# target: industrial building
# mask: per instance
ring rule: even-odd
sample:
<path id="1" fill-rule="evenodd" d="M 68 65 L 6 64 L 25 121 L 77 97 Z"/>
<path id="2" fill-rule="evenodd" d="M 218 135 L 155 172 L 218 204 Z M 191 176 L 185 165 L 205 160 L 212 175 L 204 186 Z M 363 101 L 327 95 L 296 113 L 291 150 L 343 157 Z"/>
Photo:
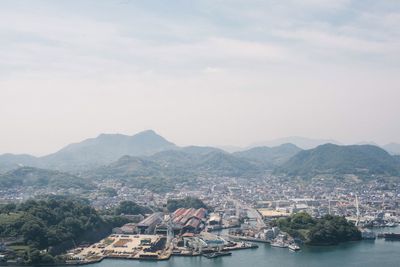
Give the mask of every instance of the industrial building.
<path id="1" fill-rule="evenodd" d="M 157 225 L 162 223 L 163 221 L 163 215 L 161 212 L 157 212 L 150 215 L 150 216 L 138 223 L 137 227 L 138 231 L 138 233 L 143 234 L 153 234 Z"/>

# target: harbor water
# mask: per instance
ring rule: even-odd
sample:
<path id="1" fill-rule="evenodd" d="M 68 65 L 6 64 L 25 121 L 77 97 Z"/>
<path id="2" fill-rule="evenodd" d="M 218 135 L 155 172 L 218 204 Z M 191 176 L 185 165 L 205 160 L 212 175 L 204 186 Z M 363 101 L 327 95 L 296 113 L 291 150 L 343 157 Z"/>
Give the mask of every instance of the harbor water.
<path id="1" fill-rule="evenodd" d="M 204 257 L 172 257 L 167 261 L 143 261 L 121 260 L 107 260 L 88 266 L 99 267 L 133 267 L 137 266 L 150 267 L 186 267 L 191 266 L 196 267 L 213 266 L 217 267 L 268 266 L 291 267 L 338 267 L 336 266 L 369 267 L 400 266 L 400 241 L 385 241 L 383 238 L 374 240 L 347 243 L 336 246 L 320 247 L 311 247 L 303 246 L 301 252 L 292 252 L 287 249 L 277 248 L 272 247 L 268 244 L 259 244 L 259 248 L 246 250 L 234 251 L 231 256 L 212 259 L 208 259 Z M 379 231 L 396 232 L 400 232 L 400 228 L 386 228 Z"/>

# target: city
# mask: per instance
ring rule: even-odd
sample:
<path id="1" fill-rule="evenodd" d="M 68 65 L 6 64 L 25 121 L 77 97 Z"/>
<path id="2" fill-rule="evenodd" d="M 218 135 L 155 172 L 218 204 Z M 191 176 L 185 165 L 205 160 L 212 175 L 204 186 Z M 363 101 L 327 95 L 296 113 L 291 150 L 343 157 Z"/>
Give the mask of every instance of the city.
<path id="1" fill-rule="evenodd" d="M 294 182 L 290 179 L 269 174 L 264 177 L 247 179 L 231 177 L 199 178 L 196 182 L 176 184 L 175 190 L 165 193 L 157 193 L 138 188 L 127 187 L 120 183 L 109 182 L 97 184 L 98 188 L 105 188 L 113 192 L 112 196 L 104 194 L 99 190 L 80 192 L 98 210 L 111 210 L 121 202 L 130 201 L 142 206 L 148 207 L 152 214 L 120 214 L 132 220 L 124 226 L 113 229 L 110 236 L 93 245 L 80 246 L 67 253 L 66 259 L 67 264 L 77 264 L 98 262 L 106 258 L 116 258 L 166 260 L 172 256 L 187 255 L 195 256 L 202 255 L 216 257 L 222 255 L 230 255 L 232 250 L 258 248 L 257 243 L 269 243 L 273 246 L 288 248 L 297 251 L 304 240 L 294 238 L 273 225 L 274 220 L 305 212 L 315 218 L 331 215 L 343 216 L 349 221 L 359 226 L 363 239 L 373 239 L 377 236 L 370 230 L 382 227 L 396 227 L 399 222 L 399 207 L 400 185 L 387 178 L 379 177 L 367 183 L 354 183 L 354 181 L 326 182 L 322 176 L 311 181 L 302 181 Z M 36 191 L 21 187 L 18 191 L 2 189 L 0 202 L 5 203 L 25 200 L 43 195 L 73 194 L 77 191 L 54 191 L 48 190 Z M 171 213 L 166 207 L 171 199 L 184 199 L 195 198 L 201 200 L 208 208 L 179 208 Z M 6 258 L 7 253 L 1 255 Z"/>
<path id="2" fill-rule="evenodd" d="M 39 266 L 148 267 L 240 267 L 244 266 L 287 267 L 374 267 L 399 266 L 400 258 L 400 0 L 167 0 L 56 0 L 0 0 L 0 266 L 29 267 Z"/>

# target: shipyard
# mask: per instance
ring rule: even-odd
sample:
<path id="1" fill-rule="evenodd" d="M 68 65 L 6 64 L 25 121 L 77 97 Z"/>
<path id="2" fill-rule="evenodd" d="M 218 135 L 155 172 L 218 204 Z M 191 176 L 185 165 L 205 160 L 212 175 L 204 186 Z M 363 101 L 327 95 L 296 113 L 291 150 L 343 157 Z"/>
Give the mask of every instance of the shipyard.
<path id="1" fill-rule="evenodd" d="M 234 241 L 229 238 L 204 231 L 210 229 L 205 227 L 207 222 L 212 224 L 215 217 L 209 217 L 207 221 L 207 211 L 203 208 L 197 209 L 192 208 L 188 209 L 180 208 L 171 214 L 166 216 L 161 213 L 154 213 L 136 225 L 130 224 L 114 230 L 114 233 L 96 243 L 72 249 L 66 253 L 66 264 L 86 264 L 99 262 L 106 258 L 111 259 L 152 260 L 167 260 L 172 256 L 203 256 L 207 258 L 212 258 L 231 255 L 230 251 L 257 248 L 257 244 L 241 241 Z"/>

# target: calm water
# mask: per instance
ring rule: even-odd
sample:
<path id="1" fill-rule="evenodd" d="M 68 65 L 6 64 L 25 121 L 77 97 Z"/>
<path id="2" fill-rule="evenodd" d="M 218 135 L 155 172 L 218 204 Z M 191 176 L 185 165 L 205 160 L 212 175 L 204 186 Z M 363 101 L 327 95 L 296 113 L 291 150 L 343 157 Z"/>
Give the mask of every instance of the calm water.
<path id="1" fill-rule="evenodd" d="M 400 241 L 385 241 L 381 238 L 374 241 L 363 241 L 328 247 L 303 247 L 302 251 L 298 252 L 291 252 L 287 249 L 273 248 L 268 245 L 260 244 L 259 248 L 250 250 L 234 251 L 232 256 L 223 257 L 215 259 L 209 259 L 202 257 L 171 257 L 170 261 L 156 262 L 137 261 L 121 260 L 105 260 L 100 263 L 89 265 L 91 267 L 132 267 L 136 266 L 147 267 L 168 267 L 172 266 L 177 267 L 197 266 L 240 267 L 244 266 L 249 267 L 263 266 L 296 267 L 332 267 L 355 266 L 370 267 L 396 266 L 400 266 Z M 394 231 L 394 229 L 386 229 L 386 231 Z M 400 231 L 397 227 L 396 232 Z"/>

